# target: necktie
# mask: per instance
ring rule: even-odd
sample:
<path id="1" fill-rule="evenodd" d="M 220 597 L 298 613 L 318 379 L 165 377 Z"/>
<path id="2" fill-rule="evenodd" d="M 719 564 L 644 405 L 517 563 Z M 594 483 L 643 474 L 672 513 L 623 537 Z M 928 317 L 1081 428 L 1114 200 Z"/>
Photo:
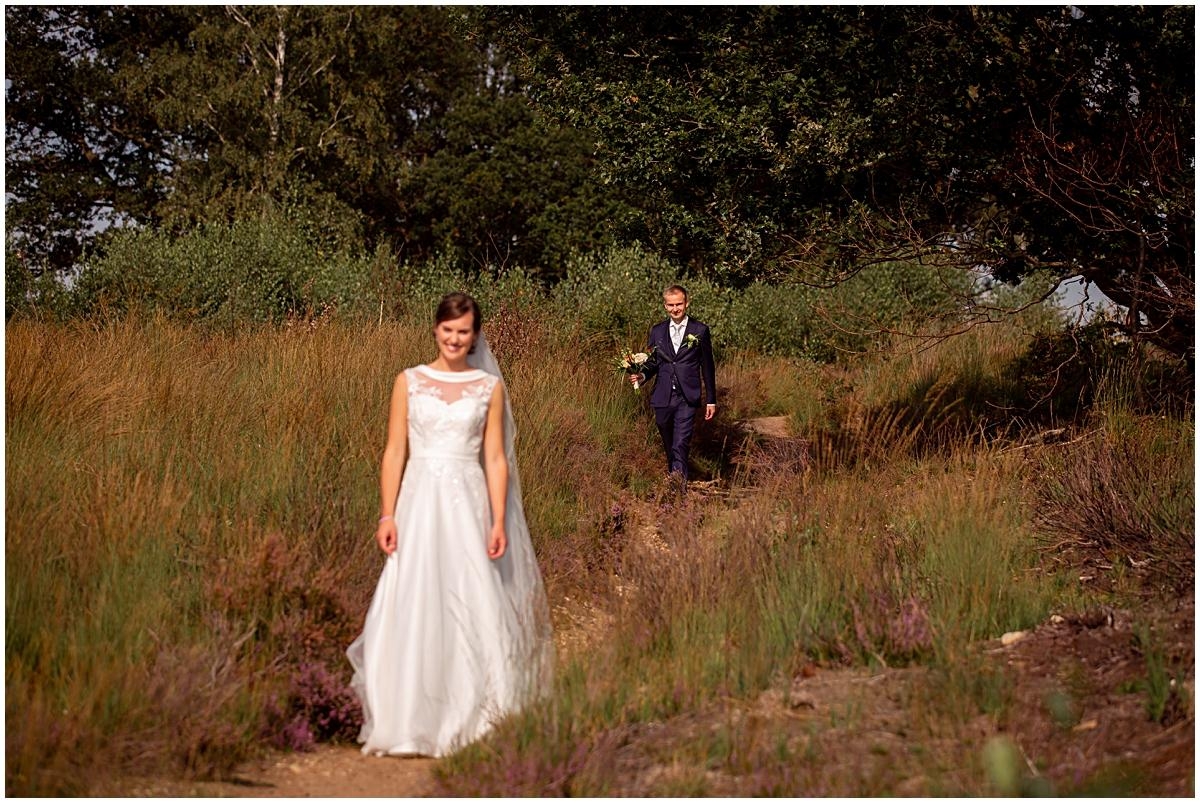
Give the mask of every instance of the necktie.
<path id="1" fill-rule="evenodd" d="M 677 352 L 682 344 L 684 324 L 672 324 L 671 326 L 671 335 L 673 346 Z"/>

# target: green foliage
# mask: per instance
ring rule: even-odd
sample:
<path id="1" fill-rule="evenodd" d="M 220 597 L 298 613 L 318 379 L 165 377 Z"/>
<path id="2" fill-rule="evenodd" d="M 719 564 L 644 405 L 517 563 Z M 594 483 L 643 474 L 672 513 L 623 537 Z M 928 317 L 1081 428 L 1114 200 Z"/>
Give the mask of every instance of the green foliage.
<path id="1" fill-rule="evenodd" d="M 158 210 L 161 217 L 179 227 L 230 217 L 259 198 L 280 199 L 290 185 L 306 184 L 363 214 L 372 227 L 403 219 L 394 187 L 401 168 L 419 156 L 412 149 L 422 128 L 441 117 L 464 82 L 470 82 L 474 68 L 470 52 L 453 32 L 446 12 L 430 8 L 229 6 L 192 8 L 184 26 L 187 48 L 158 48 L 149 54 L 141 88 L 156 97 L 157 125 L 184 140 L 173 165 L 173 191 Z"/>
<path id="2" fill-rule="evenodd" d="M 644 213 L 647 243 L 693 270 L 742 279 L 790 265 L 819 280 L 846 272 L 867 258 L 929 256 L 1014 282 L 1045 267 L 1061 279 L 1080 272 L 1118 303 L 1136 306 L 1149 320 L 1140 331 L 1179 355 L 1191 349 L 1194 327 L 1194 195 L 1192 183 L 1194 11 L 1186 7 L 1107 8 L 827 7 L 744 6 L 715 12 L 689 7 L 630 9 L 617 16 L 600 7 L 492 8 L 485 14 L 497 39 L 519 56 L 534 100 L 557 119 L 595 132 L 605 179 L 625 188 Z"/>
<path id="3" fill-rule="evenodd" d="M 395 318 L 433 324 L 433 312 L 441 298 L 448 292 L 461 291 L 469 293 L 479 302 L 485 323 L 499 310 L 529 311 L 533 307 L 540 308 L 546 296 L 544 288 L 528 271 L 519 267 L 498 271 L 486 270 L 482 271 L 464 270 L 462 264 L 447 252 L 429 260 L 405 262 L 380 277 L 381 287 L 379 291 L 382 305 Z"/>
<path id="4" fill-rule="evenodd" d="M 568 264 L 565 278 L 554 287 L 553 294 L 558 309 L 579 322 L 585 332 L 644 338 L 650 325 L 663 317 L 662 292 L 666 287 L 680 281 L 679 268 L 637 244 L 627 248 L 614 248 L 600 253 L 575 256 Z M 685 282 L 697 310 L 702 309 L 702 289 Z"/>
<path id="5" fill-rule="evenodd" d="M 504 65 L 494 59 L 485 66 L 491 77 L 479 86 L 469 86 L 460 92 L 441 123 L 441 145 L 425 160 L 400 173 L 401 193 L 408 200 L 412 227 L 405 235 L 406 245 L 425 253 L 437 251 L 478 272 L 519 266 L 547 281 L 559 279 L 572 252 L 598 250 L 611 242 L 611 220 L 629 212 L 603 194 L 590 174 L 592 146 L 589 139 L 575 131 L 547 125 L 524 100 L 511 78 L 505 80 Z"/>
<path id="6" fill-rule="evenodd" d="M 892 330 L 916 332 L 941 319 L 952 319 L 966 291 L 965 274 L 902 264 L 876 266 L 833 288 L 821 289 L 801 283 L 755 281 L 740 289 L 722 285 L 706 277 L 683 277 L 680 268 L 636 245 L 575 258 L 569 263 L 566 277 L 551 290 L 558 309 L 591 333 L 643 337 L 643 329 L 663 317 L 661 293 L 666 286 L 679 281 L 689 290 L 690 312 L 712 328 L 717 351 L 745 351 L 768 355 L 785 355 L 829 362 L 844 354 L 869 350 L 890 341 Z"/>
<path id="7" fill-rule="evenodd" d="M 705 319 L 714 329 L 715 336 L 723 347 L 768 355 L 800 356 L 821 360 L 833 359 L 834 354 L 827 330 L 823 330 L 812 306 L 820 293 L 804 285 L 782 283 L 774 285 L 756 281 L 739 292 L 729 292 L 724 295 L 725 304 L 709 313 L 708 306 L 697 306 L 707 315 Z"/>
<path id="8" fill-rule="evenodd" d="M 1188 715 L 1191 702 L 1184 687 L 1185 673 L 1181 672 L 1175 673 L 1159 637 L 1143 622 L 1135 628 L 1135 638 L 1145 659 L 1146 671 L 1145 685 L 1147 715 L 1151 721 L 1168 725 Z"/>
<path id="9" fill-rule="evenodd" d="M 226 6 L 153 9 L 143 7 L 6 9 L 9 239 L 19 258 L 13 265 L 32 273 L 72 270 L 106 225 L 164 227 L 175 233 L 303 207 L 319 214 L 322 228 L 337 229 L 340 249 L 370 250 L 382 244 L 418 262 L 442 252 L 474 269 L 519 264 L 542 277 L 557 278 L 568 251 L 608 244 L 613 222 L 629 213 L 591 174 L 594 153 L 588 136 L 546 124 L 528 104 L 502 53 L 492 46 L 474 46 L 461 24 L 462 12 L 436 7 Z"/>
<path id="10" fill-rule="evenodd" d="M 74 293 L 81 308 L 124 311 L 136 307 L 160 310 L 168 315 L 230 323 L 241 320 L 279 321 L 289 317 L 311 318 L 344 306 L 352 306 L 363 301 L 373 260 L 359 252 L 326 251 L 318 238 L 312 237 L 303 221 L 266 217 L 242 220 L 230 225 L 208 224 L 179 237 L 148 230 L 120 230 L 109 235 L 104 251 L 84 268 Z"/>
<path id="11" fill-rule="evenodd" d="M 984 768 L 996 794 L 1006 797 L 1055 797 L 1055 787 L 1044 777 L 1031 773 L 1019 747 L 1008 736 L 994 736 L 988 740 L 984 747 L 982 758 Z"/>
<path id="12" fill-rule="evenodd" d="M 71 269 L 99 229 L 106 225 L 150 221 L 153 208 L 167 191 L 171 134 L 156 126 L 151 95 L 136 90 L 148 53 L 177 45 L 184 9 L 146 6 L 136 11 L 109 6 L 5 6 L 5 219 L 8 256 L 17 253 L 19 259 L 6 265 L 6 290 L 14 289 L 8 270 L 25 270 L 32 276 Z"/>

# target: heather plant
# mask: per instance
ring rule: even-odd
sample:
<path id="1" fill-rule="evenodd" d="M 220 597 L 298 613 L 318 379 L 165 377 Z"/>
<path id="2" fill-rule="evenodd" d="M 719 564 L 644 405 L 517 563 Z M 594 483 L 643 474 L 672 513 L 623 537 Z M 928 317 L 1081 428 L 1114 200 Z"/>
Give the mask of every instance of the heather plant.
<path id="1" fill-rule="evenodd" d="M 281 705 L 274 703 L 266 709 L 265 735 L 268 742 L 280 748 L 301 751 L 310 749 L 318 742 L 354 741 L 362 725 L 362 711 L 358 701 L 346 683 L 342 673 L 331 673 L 324 663 L 305 662 L 295 668 L 290 687 Z"/>

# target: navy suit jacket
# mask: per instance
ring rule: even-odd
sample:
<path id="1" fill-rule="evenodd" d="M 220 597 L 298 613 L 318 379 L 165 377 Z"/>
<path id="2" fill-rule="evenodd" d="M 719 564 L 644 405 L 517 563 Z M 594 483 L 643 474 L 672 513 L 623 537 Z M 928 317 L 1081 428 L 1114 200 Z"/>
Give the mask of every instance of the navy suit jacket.
<path id="1" fill-rule="evenodd" d="M 676 385 L 689 405 L 698 406 L 701 401 L 702 392 L 701 379 L 706 404 L 716 404 L 715 371 L 710 332 L 708 326 L 689 317 L 685 331 L 684 340 L 678 352 L 674 349 L 670 335 L 670 320 L 665 320 L 651 327 L 648 338 L 648 349 L 650 356 L 643 368 L 646 379 L 657 376 L 650 400 L 653 407 L 669 407 L 672 384 Z M 695 337 L 694 345 L 688 346 L 689 335 Z"/>

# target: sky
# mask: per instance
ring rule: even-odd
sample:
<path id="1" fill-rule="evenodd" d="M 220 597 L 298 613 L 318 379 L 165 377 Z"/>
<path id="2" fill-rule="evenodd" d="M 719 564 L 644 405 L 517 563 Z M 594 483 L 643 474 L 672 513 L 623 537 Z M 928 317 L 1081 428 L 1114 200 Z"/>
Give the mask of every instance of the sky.
<path id="1" fill-rule="evenodd" d="M 1093 284 L 1087 285 L 1085 294 L 1084 284 L 1082 278 L 1077 276 L 1062 282 L 1055 298 L 1057 305 L 1070 313 L 1080 316 L 1080 323 L 1087 323 L 1100 309 L 1118 309 L 1119 307 L 1106 296 Z"/>

